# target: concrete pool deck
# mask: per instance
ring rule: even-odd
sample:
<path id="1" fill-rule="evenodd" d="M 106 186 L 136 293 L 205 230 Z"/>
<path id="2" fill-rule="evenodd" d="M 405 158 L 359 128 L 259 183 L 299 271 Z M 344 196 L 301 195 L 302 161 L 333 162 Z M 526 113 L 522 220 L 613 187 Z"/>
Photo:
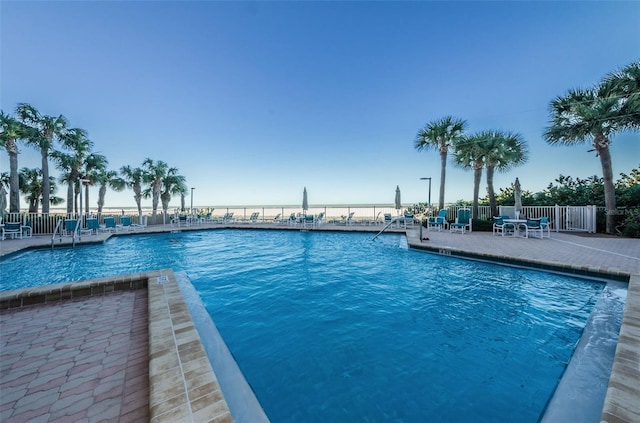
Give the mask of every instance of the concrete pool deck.
<path id="1" fill-rule="evenodd" d="M 110 421 L 232 421 L 212 370 L 204 363 L 198 336 L 189 317 L 171 270 L 163 271 L 81 282 L 52 290 L 52 285 L 21 290 L 0 292 L 0 316 L 2 326 L 0 344 L 0 420 L 10 422 L 25 421 L 37 417 L 42 421 L 65 421 L 72 411 L 86 414 L 74 421 L 98 421 L 105 400 L 113 401 L 107 409 L 119 411 Z M 640 244 L 640 240 L 586 234 L 552 233 L 552 239 L 529 239 L 494 236 L 490 233 L 476 232 L 464 234 L 444 232 L 422 232 L 430 240 L 420 241 L 417 228 L 406 231 L 409 247 L 439 254 L 492 261 L 584 276 L 629 280 L 627 299 L 617 349 L 601 420 L 609 422 L 640 421 Z M 82 354 L 83 349 L 102 345 L 106 353 L 117 349 L 117 358 L 103 357 L 104 363 L 88 368 L 82 357 L 56 365 L 55 354 L 69 337 L 54 329 L 74 324 L 86 335 L 69 344 Z M 105 335 L 114 331 L 113 320 L 106 319 L 71 323 L 72 316 L 88 312 L 98 314 L 100 309 L 112 310 L 113 302 L 124 304 L 138 303 L 125 309 L 124 315 L 137 317 L 119 319 L 118 328 L 130 328 L 129 350 L 139 355 L 123 354 L 122 333 Z M 179 229 L 168 225 L 138 229 L 137 233 L 217 229 L 225 228 L 301 230 L 280 225 L 243 223 L 239 224 L 202 224 Z M 35 236 L 30 238 L 0 241 L 0 256 L 31 248 L 51 248 L 51 236 Z M 21 329 L 26 323 L 32 333 L 49 327 L 47 344 L 39 345 L 16 341 L 26 331 Z M 381 227 L 322 225 L 319 230 L 366 232 L 376 233 Z M 85 384 L 72 377 L 79 374 L 93 379 L 93 385 L 81 393 L 69 390 L 75 384 Z M 99 243 L 114 235 L 128 235 L 134 232 L 121 232 L 117 234 L 102 234 L 82 237 L 81 243 Z M 140 407 L 132 408 L 131 396 L 123 394 L 134 384 Z M 105 344 L 89 344 L 88 336 L 116 337 Z M 35 352 L 41 354 L 28 360 L 19 359 Z M 69 245 L 70 239 L 62 239 L 55 246 Z M 149 297 L 141 313 L 139 303 Z M 140 357 L 145 347 L 148 351 L 146 360 Z M 82 401 L 73 401 L 74 395 L 83 395 Z M 146 377 L 148 383 L 146 388 L 139 382 Z M 128 367 L 132 376 L 135 382 L 126 377 Z M 146 288 L 147 298 L 140 294 Z M 78 306 L 74 312 L 65 309 Z M 405 233 L 404 228 L 392 232 Z"/>

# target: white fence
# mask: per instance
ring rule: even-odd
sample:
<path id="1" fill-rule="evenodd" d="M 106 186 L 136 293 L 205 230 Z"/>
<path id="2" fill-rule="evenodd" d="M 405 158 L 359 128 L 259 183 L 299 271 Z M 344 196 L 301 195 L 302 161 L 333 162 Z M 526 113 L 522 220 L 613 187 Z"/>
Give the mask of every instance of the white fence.
<path id="1" fill-rule="evenodd" d="M 554 231 L 579 231 L 595 233 L 596 229 L 596 206 L 523 206 L 522 215 L 530 218 L 549 217 Z M 310 207 L 305 213 L 316 215 L 324 212 L 325 222 L 342 221 L 353 213 L 354 222 L 364 224 L 381 223 L 384 219 L 384 214 L 390 213 L 394 216 L 407 209 L 398 210 L 392 205 L 328 205 Z M 259 213 L 258 222 L 273 222 L 276 217 L 285 218 L 289 217 L 292 213 L 297 214 L 303 212 L 300 206 L 224 206 L 198 209 L 200 215 L 209 215 L 213 220 L 220 219 L 227 213 L 233 213 L 235 221 L 247 221 L 253 213 Z M 62 213 L 45 215 L 24 213 L 5 214 L 5 221 L 14 222 L 20 222 L 31 225 L 34 234 L 52 234 L 58 221 L 67 218 L 77 218 L 77 215 Z M 136 212 L 125 211 L 124 215 L 113 210 L 94 217 L 99 218 L 99 223 L 103 224 L 104 217 L 114 217 L 119 225 L 121 216 L 130 216 L 132 223 L 139 223 L 140 218 Z M 165 216 L 160 212 L 156 217 L 155 221 L 150 218 L 149 213 L 145 209 L 144 214 L 149 225 L 168 224 L 177 211 L 173 210 Z M 491 211 L 489 206 L 478 206 L 478 219 L 491 219 Z M 459 206 L 448 206 L 447 211 L 447 220 L 451 222 L 455 220 L 459 208 L 471 208 Z M 513 206 L 499 206 L 499 214 L 515 217 L 515 211 Z"/>
<path id="2" fill-rule="evenodd" d="M 554 206 L 523 206 L 521 212 L 521 216 L 525 216 L 528 218 L 533 218 L 548 217 L 551 223 L 552 230 L 557 232 L 562 231 L 572 231 L 596 233 L 596 216 L 597 208 L 595 205 L 585 206 L 562 206 L 556 205 Z M 515 218 L 515 207 L 511 206 L 500 206 L 500 215 L 508 215 Z"/>

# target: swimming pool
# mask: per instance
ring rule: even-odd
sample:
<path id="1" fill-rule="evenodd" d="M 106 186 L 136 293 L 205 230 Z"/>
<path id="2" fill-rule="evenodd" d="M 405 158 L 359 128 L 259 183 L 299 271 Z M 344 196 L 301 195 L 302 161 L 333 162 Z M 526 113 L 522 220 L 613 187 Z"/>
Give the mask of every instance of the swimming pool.
<path id="1" fill-rule="evenodd" d="M 387 235 L 372 243 L 368 234 L 228 230 L 111 238 L 101 246 L 35 251 L 2 261 L 2 289 L 11 289 L 16 274 L 24 281 L 41 280 L 51 283 L 169 267 L 187 272 L 271 421 L 493 421 L 500 420 L 537 421 L 564 370 L 604 284 L 544 273 L 448 258 L 407 250 L 403 236 Z"/>

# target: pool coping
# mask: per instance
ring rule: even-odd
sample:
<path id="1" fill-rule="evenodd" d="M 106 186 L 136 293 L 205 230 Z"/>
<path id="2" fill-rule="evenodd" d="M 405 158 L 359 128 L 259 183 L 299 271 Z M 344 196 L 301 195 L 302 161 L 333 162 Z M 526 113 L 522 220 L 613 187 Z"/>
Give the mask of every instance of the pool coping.
<path id="1" fill-rule="evenodd" d="M 202 421 L 225 423 L 233 420 L 210 362 L 205 352 L 199 335 L 180 290 L 174 272 L 170 269 L 55 284 L 0 292 L 0 310 L 4 310 L 48 304 L 54 302 L 110 293 L 124 290 L 147 289 L 148 297 L 147 313 L 149 357 L 149 421 L 153 423 L 168 423 Z"/>

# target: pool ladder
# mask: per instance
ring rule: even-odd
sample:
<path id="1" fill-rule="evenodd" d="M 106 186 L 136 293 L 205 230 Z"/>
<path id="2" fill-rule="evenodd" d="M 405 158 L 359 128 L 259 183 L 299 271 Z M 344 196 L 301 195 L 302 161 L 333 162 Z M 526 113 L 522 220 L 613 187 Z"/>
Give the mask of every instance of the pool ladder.
<path id="1" fill-rule="evenodd" d="M 52 235 L 51 242 L 51 249 L 53 250 L 55 242 L 55 237 L 59 230 L 60 232 L 60 241 L 62 241 L 62 232 L 63 230 L 61 226 L 64 224 L 64 219 L 60 219 L 57 223 Z M 73 234 L 72 247 L 75 247 L 76 240 L 78 237 L 78 232 L 79 226 L 81 222 L 81 218 L 76 221 L 76 225 L 74 229 Z"/>

